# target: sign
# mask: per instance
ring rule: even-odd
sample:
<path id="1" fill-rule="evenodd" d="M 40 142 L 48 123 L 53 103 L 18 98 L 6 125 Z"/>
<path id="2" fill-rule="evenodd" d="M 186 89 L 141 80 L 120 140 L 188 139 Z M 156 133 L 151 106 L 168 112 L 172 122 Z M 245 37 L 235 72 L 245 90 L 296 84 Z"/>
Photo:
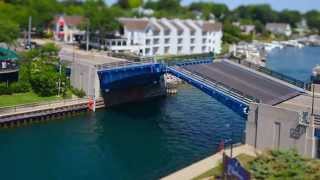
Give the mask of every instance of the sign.
<path id="1" fill-rule="evenodd" d="M 231 158 L 224 153 L 223 155 L 224 173 L 227 177 L 227 179 L 229 179 L 228 177 L 233 177 L 239 180 L 250 180 L 250 174 L 246 169 L 242 167 L 239 161 L 235 158 Z"/>

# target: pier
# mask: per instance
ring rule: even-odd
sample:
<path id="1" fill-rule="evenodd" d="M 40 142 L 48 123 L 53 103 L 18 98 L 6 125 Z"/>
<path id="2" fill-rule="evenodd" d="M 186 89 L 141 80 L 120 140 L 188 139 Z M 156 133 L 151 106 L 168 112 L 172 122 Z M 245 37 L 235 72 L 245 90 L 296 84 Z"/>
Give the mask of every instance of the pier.
<path id="1" fill-rule="evenodd" d="M 61 118 L 77 114 L 81 112 L 85 112 L 89 111 L 88 105 L 89 99 L 87 98 L 82 98 L 78 99 L 73 99 L 60 101 L 56 101 L 47 103 L 39 103 L 19 106 L 15 106 L 7 107 L 0 108 L 0 128 L 12 128 L 35 123 L 44 122 Z M 98 99 L 96 102 L 96 108 L 100 108 L 104 107 L 104 103 L 102 99 Z"/>

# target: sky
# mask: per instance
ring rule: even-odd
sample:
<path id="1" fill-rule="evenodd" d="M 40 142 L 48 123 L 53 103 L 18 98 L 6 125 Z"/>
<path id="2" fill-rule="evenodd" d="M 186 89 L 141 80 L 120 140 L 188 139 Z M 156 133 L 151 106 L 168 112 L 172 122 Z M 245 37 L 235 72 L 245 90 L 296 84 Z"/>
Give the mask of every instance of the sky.
<path id="1" fill-rule="evenodd" d="M 313 9 L 320 10 L 320 0 L 215 0 L 213 1 L 216 2 L 228 4 L 229 8 L 233 9 L 238 6 L 242 4 L 257 4 L 266 3 L 271 5 L 274 9 L 278 10 L 289 9 L 298 10 L 302 12 L 308 11 Z M 183 0 L 182 1 L 183 4 L 188 4 L 192 2 L 207 1 L 209 2 L 214 0 Z M 115 2 L 117 0 L 106 0 L 106 2 L 110 4 Z"/>

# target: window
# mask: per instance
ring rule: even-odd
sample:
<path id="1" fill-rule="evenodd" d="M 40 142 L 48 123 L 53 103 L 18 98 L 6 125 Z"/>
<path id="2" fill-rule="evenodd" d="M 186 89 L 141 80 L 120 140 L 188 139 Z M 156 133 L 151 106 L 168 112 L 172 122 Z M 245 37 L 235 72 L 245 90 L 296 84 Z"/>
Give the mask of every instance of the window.
<path id="1" fill-rule="evenodd" d="M 170 35 L 170 30 L 165 30 L 164 34 L 167 36 Z"/>
<path id="2" fill-rule="evenodd" d="M 116 42 L 114 41 L 112 41 L 112 45 L 115 46 L 116 44 Z"/>
<path id="3" fill-rule="evenodd" d="M 202 52 L 206 52 L 206 46 L 202 46 Z"/>
<path id="4" fill-rule="evenodd" d="M 127 42 L 125 41 L 123 41 L 123 45 L 126 46 Z"/>
<path id="5" fill-rule="evenodd" d="M 153 50 L 153 55 L 154 55 L 158 54 L 158 50 L 159 48 L 158 47 L 154 47 Z"/>
<path id="6" fill-rule="evenodd" d="M 159 44 L 159 39 L 157 38 L 155 39 L 153 39 L 153 44 Z"/>
<path id="7" fill-rule="evenodd" d="M 121 41 L 118 41 L 117 44 L 117 46 L 121 46 Z"/>
<path id="8" fill-rule="evenodd" d="M 150 45 L 151 41 L 150 39 L 146 39 L 146 45 Z"/>
<path id="9" fill-rule="evenodd" d="M 190 53 L 194 53 L 194 51 L 195 47 L 193 46 L 191 46 L 190 49 Z"/>
<path id="10" fill-rule="evenodd" d="M 165 44 L 168 44 L 170 42 L 170 38 L 166 38 L 165 40 Z"/>
<path id="11" fill-rule="evenodd" d="M 184 39 L 180 38 L 178 40 L 178 44 L 181 44 L 183 40 Z"/>
<path id="12" fill-rule="evenodd" d="M 170 47 L 168 45 L 167 48 L 166 46 L 164 50 L 166 55 L 167 53 L 168 55 Z"/>
<path id="13" fill-rule="evenodd" d="M 145 54 L 148 55 L 150 54 L 150 48 L 146 48 L 145 50 Z"/>
<path id="14" fill-rule="evenodd" d="M 183 31 L 181 30 L 180 31 L 179 29 L 178 34 L 180 37 L 183 33 Z"/>
<path id="15" fill-rule="evenodd" d="M 203 37 L 202 42 L 204 45 L 207 41 L 207 39 L 205 38 L 204 39 Z"/>
<path id="16" fill-rule="evenodd" d="M 179 46 L 178 49 L 178 53 L 179 55 L 182 51 L 182 46 Z"/>
<path id="17" fill-rule="evenodd" d="M 159 35 L 159 31 L 153 31 L 153 36 L 158 36 Z"/>
<path id="18" fill-rule="evenodd" d="M 192 43 L 190 44 L 194 44 L 195 42 L 195 38 L 191 38 L 190 42 Z"/>
<path id="19" fill-rule="evenodd" d="M 202 32 L 202 35 L 205 36 L 207 35 L 207 32 Z"/>
<path id="20" fill-rule="evenodd" d="M 195 31 L 192 31 L 191 34 L 191 36 L 194 36 L 195 35 Z"/>

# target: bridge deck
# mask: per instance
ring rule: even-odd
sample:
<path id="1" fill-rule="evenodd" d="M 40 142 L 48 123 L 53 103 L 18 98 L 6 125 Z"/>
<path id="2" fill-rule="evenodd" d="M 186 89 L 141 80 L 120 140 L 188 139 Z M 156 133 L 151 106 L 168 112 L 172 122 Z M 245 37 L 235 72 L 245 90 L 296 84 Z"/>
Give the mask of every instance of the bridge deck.
<path id="1" fill-rule="evenodd" d="M 257 98 L 262 103 L 273 105 L 275 105 L 301 94 L 298 90 L 284 84 L 276 81 L 254 72 L 249 71 L 246 69 L 232 64 L 224 61 L 219 61 L 209 64 L 201 64 L 184 66 L 183 68 L 202 77 L 210 80 L 215 82 L 219 82 L 229 87 L 236 89 L 245 94 Z"/>

